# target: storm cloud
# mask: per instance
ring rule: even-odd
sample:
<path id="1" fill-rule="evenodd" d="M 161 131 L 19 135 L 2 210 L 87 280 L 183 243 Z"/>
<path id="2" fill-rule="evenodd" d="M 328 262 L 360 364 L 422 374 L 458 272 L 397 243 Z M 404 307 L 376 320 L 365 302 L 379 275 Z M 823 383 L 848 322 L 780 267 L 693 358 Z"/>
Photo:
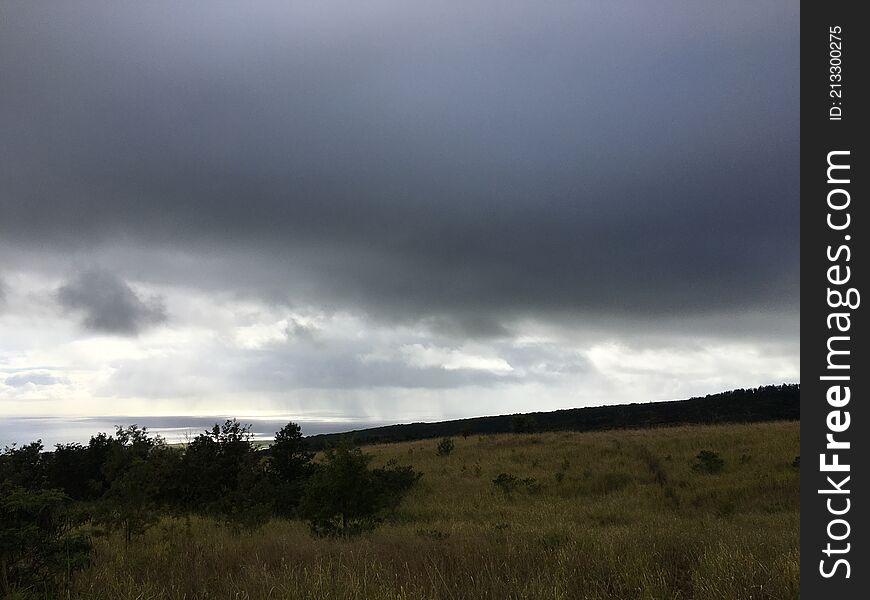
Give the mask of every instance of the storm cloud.
<path id="1" fill-rule="evenodd" d="M 237 347 L 258 354 L 229 359 L 239 389 L 492 388 L 539 379 L 534 364 L 585 364 L 567 378 L 595 372 L 584 352 L 609 340 L 635 352 L 774 345 L 777 375 L 796 372 L 799 272 L 798 162 L 799 142 L 799 6 L 787 0 L 705 3 L 687 0 L 595 2 L 258 2 L 246 7 L 204 2 L 113 2 L 11 3 L 0 23 L 0 129 L 0 248 L 11 275 L 8 298 L 35 298 L 50 292 L 87 331 L 132 336 L 171 320 L 190 352 L 225 353 L 239 330 L 310 344 L 305 352 L 249 339 Z M 517 370 L 508 374 L 447 369 L 449 350 L 433 365 L 409 364 L 416 347 L 462 349 L 478 342 Z M 742 364 L 726 377 L 624 393 L 659 397 L 737 380 Z M 123 368 L 97 386 L 104 392 L 128 374 Z M 363 354 L 392 357 L 364 363 Z"/>
<path id="2" fill-rule="evenodd" d="M 134 335 L 151 326 L 163 323 L 168 319 L 163 301 L 158 297 L 141 297 L 124 281 L 108 272 L 100 270 L 89 270 L 79 274 L 57 290 L 57 298 L 62 307 L 70 311 L 81 314 L 81 322 L 84 327 L 95 332 L 124 335 Z"/>
<path id="3" fill-rule="evenodd" d="M 694 3 L 558 4 L 521 3 L 494 11 L 488 3 L 452 9 L 441 3 L 330 4 L 316 9 L 300 4 L 266 3 L 248 14 L 194 2 L 181 7 L 108 3 L 10 8 L 2 38 L 4 146 L 2 237 L 21 243 L 84 245 L 119 243 L 176 245 L 196 253 L 256 250 L 269 272 L 246 286 L 362 306 L 372 312 L 455 315 L 466 320 L 491 311 L 703 311 L 784 303 L 794 308 L 797 276 L 797 11 L 784 2 L 697 7 Z M 794 27 L 760 27 L 775 18 L 793 19 Z"/>

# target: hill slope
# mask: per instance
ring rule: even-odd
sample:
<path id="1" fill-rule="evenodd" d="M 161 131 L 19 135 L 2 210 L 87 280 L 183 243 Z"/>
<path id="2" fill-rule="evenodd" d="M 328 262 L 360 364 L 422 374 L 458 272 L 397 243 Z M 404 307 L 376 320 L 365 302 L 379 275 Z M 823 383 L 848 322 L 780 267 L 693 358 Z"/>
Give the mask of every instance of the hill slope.
<path id="1" fill-rule="evenodd" d="M 240 532 L 210 519 L 167 518 L 127 547 L 120 533 L 98 539 L 93 565 L 79 576 L 70 598 L 84 600 L 281 599 L 308 600 L 564 600 L 724 599 L 790 600 L 799 598 L 800 474 L 794 463 L 800 447 L 800 423 L 790 422 L 673 427 L 581 433 L 507 434 L 458 438 L 450 455 L 438 456 L 435 440 L 369 446 L 365 450 L 376 467 L 395 462 L 424 473 L 421 481 L 383 525 L 371 533 L 351 540 L 312 538 L 303 522 L 275 519 L 259 530 Z M 723 461 L 718 472 L 707 472 L 694 467 L 702 450 L 716 451 Z"/>
<path id="2" fill-rule="evenodd" d="M 556 411 L 481 417 L 429 423 L 415 423 L 386 426 L 335 434 L 321 434 L 306 438 L 311 448 L 321 449 L 349 439 L 356 444 L 368 444 L 405 441 L 437 437 L 515 432 L 519 430 L 550 431 L 588 431 L 702 423 L 734 423 L 796 420 L 800 419 L 800 384 L 783 384 L 747 389 L 738 389 L 686 400 L 568 409 Z"/>

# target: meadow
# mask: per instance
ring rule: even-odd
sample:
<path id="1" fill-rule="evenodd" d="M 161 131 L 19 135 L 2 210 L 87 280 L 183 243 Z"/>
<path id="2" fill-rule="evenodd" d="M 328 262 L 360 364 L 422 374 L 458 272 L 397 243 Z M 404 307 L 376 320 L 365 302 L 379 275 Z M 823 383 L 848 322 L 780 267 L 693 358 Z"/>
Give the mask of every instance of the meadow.
<path id="1" fill-rule="evenodd" d="M 255 531 L 239 530 L 202 517 L 166 518 L 127 545 L 119 533 L 96 539 L 92 565 L 76 576 L 69 598 L 118 600 L 293 599 L 331 600 L 466 599 L 786 599 L 799 597 L 799 473 L 793 462 L 799 453 L 799 421 L 729 425 L 699 425 L 583 433 L 565 432 L 456 437 L 449 455 L 437 455 L 438 439 L 364 447 L 376 467 L 394 461 L 412 466 L 424 476 L 380 528 L 351 539 L 313 538 L 304 522 L 274 519 Z M 707 449 L 722 459 L 721 470 L 698 468 L 697 455 Z"/>

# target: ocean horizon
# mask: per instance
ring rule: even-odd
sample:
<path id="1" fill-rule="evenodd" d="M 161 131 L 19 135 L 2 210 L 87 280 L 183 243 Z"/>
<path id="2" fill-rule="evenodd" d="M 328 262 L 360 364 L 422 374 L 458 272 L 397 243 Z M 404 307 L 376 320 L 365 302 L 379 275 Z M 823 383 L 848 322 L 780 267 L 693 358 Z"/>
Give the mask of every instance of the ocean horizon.
<path id="1" fill-rule="evenodd" d="M 102 432 L 113 434 L 117 426 L 135 425 L 147 428 L 152 434 L 159 435 L 171 444 L 184 443 L 192 439 L 216 423 L 220 424 L 234 416 L 122 416 L 15 416 L 0 418 L 0 447 L 16 445 L 20 447 L 40 439 L 47 450 L 58 444 L 78 443 L 86 444 L 92 436 Z M 250 425 L 254 441 L 270 441 L 279 429 L 291 421 L 298 423 L 306 436 L 328 433 L 338 433 L 393 423 L 363 418 L 321 419 L 305 419 L 289 415 L 285 416 L 235 416 L 238 421 Z"/>

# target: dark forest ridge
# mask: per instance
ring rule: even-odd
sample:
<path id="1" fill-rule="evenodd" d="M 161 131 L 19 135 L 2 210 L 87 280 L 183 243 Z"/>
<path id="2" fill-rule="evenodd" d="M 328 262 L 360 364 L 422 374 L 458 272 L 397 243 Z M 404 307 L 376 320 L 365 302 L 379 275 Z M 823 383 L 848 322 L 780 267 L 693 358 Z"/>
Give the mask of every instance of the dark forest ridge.
<path id="1" fill-rule="evenodd" d="M 746 389 L 742 388 L 683 400 L 613 405 L 461 419 L 429 423 L 422 422 L 384 426 L 340 433 L 314 435 L 306 438 L 312 448 L 324 448 L 349 439 L 356 444 L 370 444 L 462 435 L 541 431 L 587 431 L 692 424 L 757 422 L 800 419 L 800 384 L 781 384 Z"/>

